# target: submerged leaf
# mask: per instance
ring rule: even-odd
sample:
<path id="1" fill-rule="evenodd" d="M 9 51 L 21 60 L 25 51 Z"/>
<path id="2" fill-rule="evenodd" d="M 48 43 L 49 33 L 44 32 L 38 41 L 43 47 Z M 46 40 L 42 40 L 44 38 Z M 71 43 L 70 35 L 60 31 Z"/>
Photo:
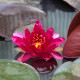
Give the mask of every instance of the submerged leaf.
<path id="1" fill-rule="evenodd" d="M 34 22 L 33 24 L 27 25 L 16 29 L 15 32 L 17 32 L 23 34 L 24 34 L 24 32 L 26 28 L 29 29 L 29 30 L 31 33 L 34 26 Z"/>
<path id="2" fill-rule="evenodd" d="M 46 17 L 46 13 L 43 11 L 37 8 L 30 6 L 22 5 L 8 4 L 0 4 L 0 35 L 6 38 L 11 38 L 13 33 L 13 31 L 14 33 L 17 28 L 22 28 L 20 27 L 26 26 L 30 24 L 35 22 L 36 18 L 37 19 L 43 22 L 44 22 L 44 21 Z"/>
<path id="3" fill-rule="evenodd" d="M 39 0 L 0 0 L 0 3 L 4 3 L 15 4 L 23 4 L 28 5 L 35 6 L 39 4 Z"/>

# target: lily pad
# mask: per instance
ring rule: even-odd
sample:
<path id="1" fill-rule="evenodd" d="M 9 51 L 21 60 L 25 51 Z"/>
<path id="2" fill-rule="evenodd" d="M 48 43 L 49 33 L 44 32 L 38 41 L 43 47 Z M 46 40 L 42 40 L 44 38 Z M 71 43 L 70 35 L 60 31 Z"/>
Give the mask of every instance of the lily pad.
<path id="1" fill-rule="evenodd" d="M 77 28 L 80 24 L 80 12 L 76 14 L 71 23 L 69 27 L 67 37 L 69 36 L 71 32 Z"/>
<path id="2" fill-rule="evenodd" d="M 73 58 L 80 57 L 80 42 L 79 44 L 80 38 L 80 24 L 69 36 L 65 43 L 63 50 L 63 56 L 69 58 Z"/>
<path id="3" fill-rule="evenodd" d="M 38 72 L 32 67 L 30 65 L 22 63 L 12 60 L 0 60 L 0 80 L 27 80 L 25 79 L 30 80 L 40 80 Z"/>
<path id="4" fill-rule="evenodd" d="M 63 64 L 56 70 L 51 80 L 80 80 L 80 58 L 74 61 L 75 62 L 70 62 L 70 61 Z"/>
<path id="5" fill-rule="evenodd" d="M 64 45 L 63 52 L 63 56 L 67 58 L 73 58 L 80 57 L 80 46 L 79 48 L 80 44 L 79 45 L 80 37 L 80 12 L 77 14 L 76 15 L 73 19 L 69 27 L 67 38 L 67 39 Z"/>

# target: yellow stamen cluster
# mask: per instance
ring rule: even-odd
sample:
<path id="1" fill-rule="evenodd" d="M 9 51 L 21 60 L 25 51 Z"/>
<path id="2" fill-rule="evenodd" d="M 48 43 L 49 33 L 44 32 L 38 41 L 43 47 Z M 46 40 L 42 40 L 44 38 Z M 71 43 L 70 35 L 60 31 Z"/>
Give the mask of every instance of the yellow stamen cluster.
<path id="1" fill-rule="evenodd" d="M 34 35 L 32 41 L 32 45 L 34 45 L 37 49 L 39 47 L 40 49 L 41 45 L 45 42 L 45 37 L 43 35 L 35 34 Z"/>
<path id="2" fill-rule="evenodd" d="M 40 42 L 36 42 L 35 45 L 36 48 L 39 48 L 37 47 L 42 45 L 41 44 Z"/>

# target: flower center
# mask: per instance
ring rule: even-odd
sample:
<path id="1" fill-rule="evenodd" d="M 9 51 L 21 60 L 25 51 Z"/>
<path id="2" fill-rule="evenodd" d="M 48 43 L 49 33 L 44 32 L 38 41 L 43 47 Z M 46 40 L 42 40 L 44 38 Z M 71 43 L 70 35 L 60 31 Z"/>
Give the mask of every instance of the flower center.
<path id="1" fill-rule="evenodd" d="M 40 42 L 36 42 L 35 45 L 36 48 L 39 48 L 37 47 L 42 45 L 41 44 Z"/>
<path id="2" fill-rule="evenodd" d="M 43 35 L 35 34 L 34 35 L 32 41 L 32 45 L 33 45 L 37 48 L 41 48 L 41 45 L 44 44 L 45 40 L 45 37 Z"/>

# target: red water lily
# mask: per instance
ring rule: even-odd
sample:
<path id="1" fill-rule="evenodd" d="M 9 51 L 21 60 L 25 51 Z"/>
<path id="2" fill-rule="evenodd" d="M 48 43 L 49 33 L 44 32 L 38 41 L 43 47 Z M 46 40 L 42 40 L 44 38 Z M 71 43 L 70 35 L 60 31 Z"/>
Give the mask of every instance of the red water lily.
<path id="1" fill-rule="evenodd" d="M 61 45 L 65 40 L 63 37 L 59 37 L 59 34 L 58 33 L 54 34 L 52 33 L 54 33 L 54 29 L 52 28 L 50 28 L 45 32 L 43 28 L 42 27 L 41 23 L 37 20 L 35 23 L 32 33 L 30 33 L 30 32 L 27 28 L 25 31 L 25 35 L 18 33 L 14 33 L 12 39 L 12 40 L 15 44 L 21 48 L 24 53 L 25 54 L 23 54 L 16 60 L 19 61 L 24 62 L 25 61 L 31 58 L 31 57 L 35 58 L 36 57 L 41 57 L 43 59 L 48 60 L 52 58 L 60 59 L 64 59 L 63 58 L 58 52 L 55 52 L 55 49 Z"/>

